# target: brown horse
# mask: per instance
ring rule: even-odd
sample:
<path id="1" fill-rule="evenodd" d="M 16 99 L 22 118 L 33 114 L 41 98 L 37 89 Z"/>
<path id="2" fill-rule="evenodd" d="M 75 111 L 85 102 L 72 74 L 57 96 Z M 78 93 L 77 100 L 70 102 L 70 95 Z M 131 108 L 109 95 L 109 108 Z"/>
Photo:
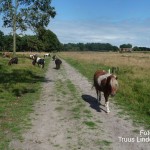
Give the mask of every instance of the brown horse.
<path id="1" fill-rule="evenodd" d="M 94 84 L 93 86 L 95 87 L 97 95 L 97 99 L 100 104 L 101 96 L 101 92 L 105 93 L 104 94 L 105 101 L 105 105 L 107 109 L 107 113 L 109 113 L 110 112 L 109 107 L 109 103 L 108 101 L 109 95 L 114 96 L 116 93 L 118 89 L 118 84 L 117 77 L 114 75 L 107 72 L 103 70 L 99 70 L 95 72 L 94 77 Z"/>
<path id="2" fill-rule="evenodd" d="M 60 64 L 61 66 L 62 62 L 60 59 L 56 58 L 55 61 L 56 69 L 60 69 Z"/>
<path id="3" fill-rule="evenodd" d="M 2 57 L 6 57 L 11 58 L 11 53 L 9 52 L 5 52 L 1 54 L 4 56 Z"/>
<path id="4" fill-rule="evenodd" d="M 8 65 L 14 64 L 18 64 L 18 57 L 15 57 L 11 59 L 8 63 Z"/>

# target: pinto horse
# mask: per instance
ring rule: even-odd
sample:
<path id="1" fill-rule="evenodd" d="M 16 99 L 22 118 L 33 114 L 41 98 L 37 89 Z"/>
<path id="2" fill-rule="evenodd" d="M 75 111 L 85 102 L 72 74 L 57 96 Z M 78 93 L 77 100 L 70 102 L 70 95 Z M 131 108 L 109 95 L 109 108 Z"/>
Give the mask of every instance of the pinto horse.
<path id="1" fill-rule="evenodd" d="M 105 102 L 105 104 L 107 111 L 108 114 L 110 112 L 109 107 L 109 100 L 108 102 L 109 95 L 114 96 L 115 96 L 116 93 L 118 89 L 118 84 L 117 77 L 114 75 L 107 72 L 103 70 L 99 70 L 95 72 L 94 77 L 94 84 L 93 86 L 95 87 L 97 95 L 97 99 L 100 105 L 101 97 L 101 92 L 105 93 L 104 94 Z"/>
<path id="2" fill-rule="evenodd" d="M 45 62 L 45 60 L 39 57 L 35 56 L 33 62 L 32 60 L 32 64 L 35 65 L 37 63 L 39 67 L 40 64 L 42 68 L 44 68 Z"/>

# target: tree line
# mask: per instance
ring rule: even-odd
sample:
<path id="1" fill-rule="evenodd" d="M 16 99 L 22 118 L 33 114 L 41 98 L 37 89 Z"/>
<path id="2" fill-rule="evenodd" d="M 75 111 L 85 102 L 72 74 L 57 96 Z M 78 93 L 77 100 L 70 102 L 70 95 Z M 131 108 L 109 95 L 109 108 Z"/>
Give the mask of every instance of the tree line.
<path id="1" fill-rule="evenodd" d="M 40 1 L 42 0 L 25 0 L 27 1 L 21 0 L 12 0 L 5 1 L 7 0 L 1 0 L 0 3 L 0 14 L 2 14 L 3 26 L 7 28 L 11 28 L 12 30 L 12 35 L 5 35 L 1 30 L 0 33 L 0 51 L 13 51 L 14 56 L 16 51 L 62 51 L 60 50 L 67 51 L 119 51 L 121 47 L 122 48 L 132 48 L 132 44 L 124 44 L 120 45 L 120 48 L 116 46 L 114 46 L 108 43 L 79 43 L 73 44 L 75 43 L 61 44 L 59 41 L 56 35 L 51 31 L 46 29 L 46 28 L 50 22 L 50 20 L 54 18 L 56 14 L 55 8 L 51 6 L 51 4 L 52 0 Z M 35 34 L 36 35 L 28 35 L 20 36 L 15 32 L 19 29 L 21 31 L 25 31 L 28 29 L 32 30 Z M 137 47 L 137 46 L 132 49 L 135 51 L 150 51 L 150 48 L 142 47 Z"/>
<path id="2" fill-rule="evenodd" d="M 62 45 L 57 37 L 52 31 L 48 30 L 42 29 L 41 34 L 31 35 L 23 35 L 25 36 L 16 35 L 16 50 L 17 52 L 22 51 L 39 51 L 37 52 L 43 51 L 48 52 L 57 51 L 61 51 L 63 47 L 63 45 Z M 9 34 L 10 35 L 4 35 L 4 34 L 1 30 L 0 33 L 0 51 L 13 51 L 13 35 Z"/>
<path id="3" fill-rule="evenodd" d="M 138 47 L 136 46 L 132 48 L 132 46 L 132 44 L 123 44 L 118 47 L 116 46 L 114 46 L 108 43 L 74 43 L 62 44 L 57 37 L 57 35 L 51 31 L 43 28 L 42 27 L 39 31 L 39 34 L 31 35 L 23 35 L 25 36 L 16 35 L 16 50 L 17 52 L 22 51 L 36 51 L 40 52 L 43 51 L 47 52 L 60 51 L 101 51 L 99 52 L 106 51 L 111 51 L 115 52 L 120 50 L 120 48 L 131 48 L 134 50 L 132 51 L 150 51 L 150 48 L 144 47 Z M 13 35 L 9 34 L 10 35 L 4 35 L 4 34 L 1 30 L 0 33 L 0 51 L 13 51 Z"/>
<path id="4" fill-rule="evenodd" d="M 117 51 L 120 49 L 116 46 L 114 46 L 108 43 L 84 43 L 86 44 L 82 43 L 75 43 L 77 44 L 71 43 L 67 43 L 69 44 L 64 44 L 63 46 L 63 50 L 68 51 Z"/>
<path id="5" fill-rule="evenodd" d="M 136 47 L 138 46 L 133 47 L 132 44 L 123 44 L 118 47 L 116 46 L 114 46 L 108 43 L 84 43 L 86 44 L 82 43 L 67 43 L 69 44 L 64 44 L 63 46 L 63 50 L 66 51 L 101 51 L 99 52 L 106 51 L 114 51 L 112 52 L 120 51 L 121 48 L 132 48 L 134 52 L 135 51 L 150 51 L 150 48 L 144 47 Z"/>
<path id="6" fill-rule="evenodd" d="M 139 47 L 135 46 L 133 49 L 133 51 L 149 51 L 150 53 L 150 48 L 146 47 Z"/>

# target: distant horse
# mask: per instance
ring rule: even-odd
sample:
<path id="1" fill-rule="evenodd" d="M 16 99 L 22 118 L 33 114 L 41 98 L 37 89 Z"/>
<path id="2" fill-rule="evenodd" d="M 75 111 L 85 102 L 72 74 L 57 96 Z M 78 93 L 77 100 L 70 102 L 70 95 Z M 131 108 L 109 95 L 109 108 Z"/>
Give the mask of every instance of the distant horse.
<path id="1" fill-rule="evenodd" d="M 60 59 L 57 58 L 55 59 L 56 69 L 60 69 L 60 64 L 61 66 L 62 62 Z"/>
<path id="2" fill-rule="evenodd" d="M 35 65 L 37 63 L 39 67 L 40 64 L 42 68 L 44 68 L 45 62 L 45 60 L 39 57 L 37 57 L 35 55 L 33 62 L 32 60 L 32 64 Z"/>
<path id="3" fill-rule="evenodd" d="M 53 62 L 56 58 L 56 55 L 54 55 L 52 56 Z"/>
<path id="4" fill-rule="evenodd" d="M 109 103 L 108 101 L 109 95 L 114 96 L 115 96 L 116 93 L 118 89 L 118 84 L 117 77 L 114 75 L 107 72 L 103 70 L 99 70 L 95 72 L 94 77 L 94 84 L 93 86 L 95 87 L 97 95 L 97 99 L 100 104 L 101 98 L 101 92 L 105 93 L 104 94 L 105 102 L 105 104 L 107 111 L 108 114 L 110 112 L 109 107 Z"/>
<path id="5" fill-rule="evenodd" d="M 34 60 L 37 56 L 37 54 L 33 54 L 33 56 L 31 53 L 30 58 L 30 59 Z"/>
<path id="6" fill-rule="evenodd" d="M 11 53 L 9 52 L 5 52 L 1 54 L 4 56 L 2 57 L 6 57 L 11 58 Z"/>
<path id="7" fill-rule="evenodd" d="M 18 64 L 18 58 L 16 57 L 12 58 L 8 63 L 8 65 L 14 64 Z"/>
<path id="8" fill-rule="evenodd" d="M 50 57 L 51 56 L 50 53 L 46 53 L 45 55 L 44 53 L 44 59 L 46 57 Z"/>

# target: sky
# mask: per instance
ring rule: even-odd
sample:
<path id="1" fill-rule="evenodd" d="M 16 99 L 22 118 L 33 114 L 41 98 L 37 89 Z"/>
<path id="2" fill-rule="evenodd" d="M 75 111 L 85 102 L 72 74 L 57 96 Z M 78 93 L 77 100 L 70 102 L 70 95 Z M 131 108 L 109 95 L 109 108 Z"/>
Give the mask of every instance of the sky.
<path id="1" fill-rule="evenodd" d="M 52 4 L 55 8 L 57 13 L 56 18 L 50 21 L 49 27 L 58 37 L 62 43 L 66 43 L 70 42 L 73 43 L 77 43 L 81 42 L 86 43 L 94 42 L 107 43 L 118 46 L 125 43 L 130 43 L 135 46 L 145 46 L 150 47 L 150 0 L 52 0 Z"/>
<path id="2" fill-rule="evenodd" d="M 50 23 L 47 28 L 54 32 L 57 36 L 61 43 L 89 43 L 93 42 L 98 43 L 96 42 L 103 43 L 109 43 L 113 45 L 118 46 L 122 44 L 126 44 L 130 43 L 134 46 L 139 46 L 150 47 L 150 0 L 52 0 L 52 5 L 55 9 L 57 14 L 54 19 L 51 19 Z M 5 34 L 6 29 L 2 28 Z"/>

